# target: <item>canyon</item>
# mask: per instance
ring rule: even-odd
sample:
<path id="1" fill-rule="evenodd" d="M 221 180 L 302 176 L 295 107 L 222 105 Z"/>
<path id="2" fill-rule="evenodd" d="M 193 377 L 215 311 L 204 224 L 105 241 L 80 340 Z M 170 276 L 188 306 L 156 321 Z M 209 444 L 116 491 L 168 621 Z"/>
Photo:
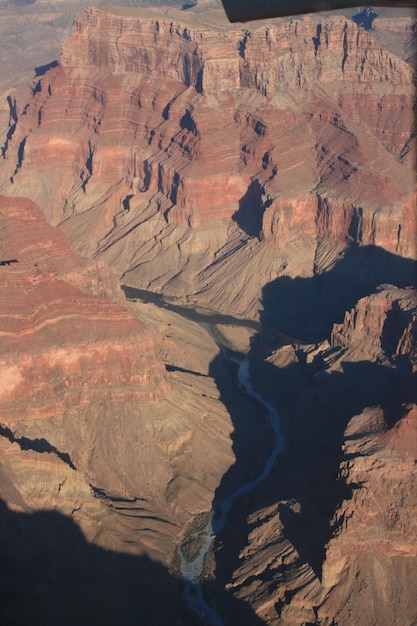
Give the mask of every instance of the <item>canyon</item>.
<path id="1" fill-rule="evenodd" d="M 76 252 L 102 259 L 120 273 L 124 283 L 245 318 L 259 316 L 263 286 L 280 276 L 312 276 L 331 268 L 349 245 L 372 245 L 406 258 L 414 258 L 415 204 L 412 121 L 414 100 L 414 70 L 408 63 L 376 44 L 370 33 L 342 16 L 331 16 L 323 23 L 314 18 L 299 18 L 241 30 L 228 27 L 213 10 L 200 14 L 181 12 L 182 23 L 144 9 L 116 9 L 112 12 L 91 8 L 77 15 L 72 36 L 63 44 L 59 65 L 35 81 L 29 102 L 10 101 L 10 129 L 3 148 L 2 193 L 29 197 L 43 207 L 48 221 L 63 228 Z M 232 280 L 239 298 L 228 287 Z"/>
<path id="2" fill-rule="evenodd" d="M 115 582 L 114 605 L 109 604 L 108 624 L 118 618 L 116 610 L 130 589 L 123 589 L 133 571 L 137 597 L 126 619 L 133 619 L 149 593 L 154 597 L 161 585 L 158 572 L 146 574 L 146 563 L 160 563 L 160 572 L 175 560 L 175 550 L 186 526 L 198 515 L 210 509 L 213 492 L 233 461 L 230 417 L 222 401 L 212 369 L 219 352 L 213 340 L 193 322 L 180 322 L 174 313 L 152 314 L 153 324 L 136 321 L 128 311 L 116 277 L 100 262 L 83 259 L 70 250 L 64 233 L 47 223 L 40 209 L 31 200 L 0 197 L 1 251 L 8 263 L 1 266 L 1 372 L 0 413 L 2 454 L 0 492 L 11 512 L 3 520 L 6 545 L 1 556 L 12 574 L 2 580 L 2 620 L 29 619 L 74 623 L 86 605 L 87 619 L 110 580 L 96 568 L 95 557 L 108 570 L 106 551 L 120 552 L 131 557 L 120 571 L 121 581 Z M 46 510 L 51 516 L 44 519 L 45 529 L 40 532 L 37 523 L 29 526 L 36 558 L 33 562 L 14 557 L 26 552 L 26 535 L 22 538 L 8 518 Z M 161 620 L 181 609 L 175 579 L 170 584 L 170 601 L 160 609 Z M 241 413 L 259 446 L 265 445 L 266 436 L 250 414 L 249 407 L 241 406 Z M 92 578 L 72 578 L 60 563 L 60 554 L 71 570 L 82 566 L 84 557 Z M 41 538 L 48 532 L 57 533 L 56 543 L 48 547 Z M 98 551 L 87 555 L 83 541 L 89 541 Z M 29 607 L 21 607 L 21 594 L 28 594 Z M 52 514 L 68 517 L 67 527 Z M 77 599 L 69 610 L 72 594 Z M 138 571 L 145 577 L 144 589 Z M 229 391 L 230 401 L 237 392 Z M 60 600 L 53 599 L 57 589 Z"/>
<path id="3" fill-rule="evenodd" d="M 201 589 L 225 624 L 328 625 L 416 623 L 417 611 L 413 582 L 417 573 L 415 506 L 417 499 L 417 365 L 415 72 L 413 66 L 416 24 L 412 13 L 381 10 L 365 28 L 362 14 L 336 12 L 230 25 L 214 0 L 181 10 L 170 7 L 89 7 L 79 11 L 57 59 L 52 56 L 54 39 L 34 61 L 42 66 L 30 84 L 26 72 L 3 80 L 0 180 L 0 447 L 0 484 L 2 537 L 1 619 L 7 624 L 28 623 L 127 623 L 202 623 L 182 600 L 177 548 L 213 505 L 258 473 L 273 443 L 263 408 L 240 392 L 234 367 L 223 358 L 225 348 L 248 358 L 252 385 L 281 415 L 285 447 L 268 478 L 234 504 L 207 557 Z M 226 325 L 214 316 L 212 333 L 177 311 L 175 304 L 200 312 L 232 316 L 236 323 Z M 135 289 L 161 295 L 160 305 L 135 297 Z M 64 37 L 67 20 L 47 15 L 61 30 Z"/>

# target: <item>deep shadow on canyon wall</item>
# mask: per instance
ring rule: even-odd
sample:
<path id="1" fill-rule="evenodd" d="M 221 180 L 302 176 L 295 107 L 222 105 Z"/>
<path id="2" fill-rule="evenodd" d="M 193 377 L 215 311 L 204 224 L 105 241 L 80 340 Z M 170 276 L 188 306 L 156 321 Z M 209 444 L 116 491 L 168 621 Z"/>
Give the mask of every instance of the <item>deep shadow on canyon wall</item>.
<path id="1" fill-rule="evenodd" d="M 88 543 L 77 526 L 71 519 L 56 512 L 35 512 L 26 514 L 13 512 L 0 499 L 0 626 L 114 626 L 120 624 L 124 626 L 201 626 L 201 621 L 187 611 L 182 599 L 182 581 L 171 574 L 165 567 L 145 556 L 135 556 L 109 551 Z M 244 611 L 249 623 L 253 623 L 250 608 Z M 239 602 L 232 600 L 235 605 Z"/>
<path id="2" fill-rule="evenodd" d="M 310 278 L 279 278 L 264 287 L 261 320 L 265 328 L 254 338 L 251 356 L 251 376 L 254 387 L 277 408 L 282 418 L 286 443 L 285 450 L 268 479 L 237 502 L 221 534 L 216 540 L 216 580 L 211 590 L 228 626 L 234 624 L 234 612 L 223 586 L 231 581 L 234 570 L 240 566 L 239 553 L 248 543 L 248 535 L 255 527 L 248 524 L 248 517 L 260 509 L 279 503 L 278 512 L 284 535 L 297 550 L 299 565 L 308 564 L 320 580 L 325 553 L 325 546 L 332 534 L 331 520 L 341 501 L 349 498 L 355 486 L 348 487 L 338 475 L 345 429 L 351 418 L 371 406 L 382 406 L 389 429 L 403 416 L 405 404 L 417 401 L 417 383 L 406 360 L 398 359 L 393 362 L 393 354 L 386 353 L 392 367 L 369 361 L 344 362 L 340 371 L 327 372 L 325 363 L 320 357 L 308 363 L 304 351 L 293 344 L 298 360 L 283 368 L 278 368 L 263 359 L 276 347 L 269 326 L 295 337 L 318 340 L 329 339 L 333 324 L 342 322 L 345 312 L 354 307 L 359 298 L 375 293 L 379 285 L 388 284 L 403 287 L 416 286 L 416 263 L 374 247 L 352 248 L 329 272 Z M 222 391 L 224 383 L 219 377 L 218 386 L 236 429 L 233 435 L 236 458 L 235 468 L 245 466 L 239 456 L 251 443 L 250 435 L 232 398 Z M 285 583 L 285 567 L 279 574 L 266 568 L 258 577 L 275 589 L 280 582 Z M 383 336 L 380 343 L 388 348 L 391 342 Z M 292 505 L 295 501 L 300 504 L 296 511 Z M 230 479 L 230 472 L 223 477 L 226 482 Z M 211 374 L 217 375 L 214 366 Z M 222 484 L 217 493 L 221 494 Z"/>
<path id="3" fill-rule="evenodd" d="M 300 339 L 317 340 L 329 338 L 334 323 L 342 323 L 346 311 L 354 307 L 359 299 L 375 292 L 378 286 L 388 284 L 403 288 L 416 285 L 417 267 L 416 262 L 390 253 L 376 246 L 352 246 L 330 271 L 321 273 L 309 278 L 299 278 L 281 277 L 266 285 L 263 290 L 263 310 L 261 314 L 261 321 L 264 326 L 271 326 Z"/>

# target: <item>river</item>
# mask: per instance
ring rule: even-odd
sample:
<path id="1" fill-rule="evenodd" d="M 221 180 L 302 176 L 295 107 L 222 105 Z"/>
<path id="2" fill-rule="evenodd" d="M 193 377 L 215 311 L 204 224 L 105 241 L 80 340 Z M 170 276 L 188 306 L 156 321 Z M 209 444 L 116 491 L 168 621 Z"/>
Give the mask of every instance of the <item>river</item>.
<path id="1" fill-rule="evenodd" d="M 224 315 L 217 313 L 195 308 L 178 305 L 167 298 L 162 294 L 151 292 L 128 286 L 121 285 L 127 299 L 133 300 L 138 299 L 144 302 L 148 302 L 177 313 L 187 318 L 200 324 L 242 326 L 250 328 L 259 332 L 262 328 L 262 324 L 254 320 L 235 318 L 229 315 Z"/>
<path id="2" fill-rule="evenodd" d="M 203 573 L 206 556 L 216 536 L 222 529 L 226 521 L 227 516 L 235 501 L 265 480 L 270 473 L 278 457 L 282 453 L 284 445 L 279 415 L 275 408 L 253 389 L 250 380 L 249 364 L 247 360 L 238 358 L 234 353 L 219 344 L 226 358 L 238 363 L 238 380 L 241 391 L 253 397 L 266 409 L 275 437 L 275 442 L 272 450 L 266 459 L 262 470 L 257 477 L 242 484 L 224 500 L 219 502 L 214 501 L 210 518 L 205 525 L 189 535 L 179 549 L 180 565 L 181 572 L 184 582 L 184 597 L 190 609 L 207 623 L 213 626 L 224 626 L 219 614 L 205 601 L 199 581 Z M 210 332 L 210 327 L 216 324 L 245 326 L 259 330 L 262 326 L 256 322 L 244 320 L 238 320 L 230 316 L 204 313 L 188 308 L 172 304 L 164 300 L 163 296 L 128 287 L 122 287 L 128 299 L 137 299 L 147 302 L 151 302 L 180 314 L 198 323 Z M 186 547 L 192 542 L 199 542 L 200 550 L 188 560 L 186 556 Z M 216 339 L 215 333 L 210 333 Z"/>
<path id="3" fill-rule="evenodd" d="M 262 482 L 270 473 L 278 456 L 282 453 L 284 445 L 279 416 L 275 408 L 271 405 L 259 394 L 251 386 L 249 374 L 249 363 L 245 360 L 240 362 L 238 372 L 239 385 L 243 393 L 250 395 L 266 408 L 275 436 L 275 445 L 266 460 L 262 471 L 257 477 L 243 484 L 221 502 L 214 502 L 211 518 L 205 527 L 196 532 L 194 536 L 186 538 L 188 543 L 191 539 L 200 540 L 202 545 L 196 558 L 188 562 L 183 552 L 184 544 L 179 551 L 181 563 L 181 571 L 185 587 L 184 593 L 187 603 L 192 610 L 208 623 L 214 626 L 222 626 L 222 621 L 219 615 L 205 601 L 199 581 L 202 575 L 206 556 L 216 536 L 222 529 L 226 521 L 228 514 L 236 499 L 244 495 Z"/>

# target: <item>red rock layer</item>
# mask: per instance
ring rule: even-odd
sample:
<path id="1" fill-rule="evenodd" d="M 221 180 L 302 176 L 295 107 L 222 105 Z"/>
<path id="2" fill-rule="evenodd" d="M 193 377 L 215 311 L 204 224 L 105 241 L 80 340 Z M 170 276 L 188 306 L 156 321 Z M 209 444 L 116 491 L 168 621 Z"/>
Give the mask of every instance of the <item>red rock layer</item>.
<path id="1" fill-rule="evenodd" d="M 417 553 L 414 539 L 417 531 L 414 512 L 417 494 L 417 430 L 415 397 L 417 364 L 416 354 L 417 296 L 415 291 L 387 287 L 378 293 L 360 300 L 355 308 L 345 316 L 344 324 L 334 325 L 332 344 L 343 348 L 341 359 L 357 361 L 367 358 L 380 364 L 389 362 L 400 367 L 394 392 L 401 404 L 395 409 L 390 396 L 388 379 L 380 393 L 381 405 L 367 408 L 349 422 L 344 435 L 343 454 L 339 470 L 339 481 L 344 482 L 351 493 L 337 508 L 333 522 L 334 533 L 326 549 L 322 580 L 327 596 L 321 608 L 322 613 L 341 623 L 350 621 L 371 624 L 413 623 L 417 615 L 417 606 L 410 582 L 416 575 Z M 368 377 L 363 383 L 370 386 L 374 383 Z"/>
<path id="2" fill-rule="evenodd" d="M 330 240 L 335 246 L 375 245 L 405 257 L 415 258 L 415 191 L 413 171 L 413 133 L 414 73 L 406 62 L 376 42 L 372 34 L 344 17 L 309 17 L 231 27 L 215 18 L 175 12 L 171 18 L 142 10 L 102 10 L 91 8 L 77 14 L 72 35 L 62 48 L 60 66 L 46 73 L 34 86 L 32 100 L 20 112 L 4 148 L 3 187 L 10 193 L 27 195 L 41 202 L 49 221 L 62 226 L 79 252 L 101 254 L 133 284 L 182 296 L 197 294 L 201 303 L 216 305 L 222 299 L 225 308 L 254 316 L 261 285 L 283 273 L 312 273 L 317 241 Z M 238 303 L 221 277 L 227 268 L 237 283 L 244 264 L 247 268 L 246 292 Z M 406 37 L 411 22 L 404 25 Z"/>
<path id="3" fill-rule="evenodd" d="M 153 335 L 144 327 L 134 321 L 123 307 L 112 300 L 95 295 L 90 291 L 105 291 L 110 289 L 98 274 L 93 278 L 91 264 L 81 259 L 71 251 L 62 232 L 48 225 L 41 211 L 29 200 L 0 197 L 1 232 L 0 237 L 1 260 L 12 262 L 0 266 L 1 324 L 0 417 L 4 424 L 12 420 L 48 418 L 64 413 L 68 409 L 106 401 L 117 403 L 156 400 L 164 396 L 168 388 L 164 369 L 158 358 Z M 84 291 L 73 285 L 83 281 L 84 274 Z"/>
<path id="4" fill-rule="evenodd" d="M 171 319 L 163 311 L 150 316 L 150 324 L 135 320 L 123 304 L 100 294 L 120 295 L 116 280 L 102 264 L 84 259 L 72 252 L 62 231 L 48 224 L 43 215 L 30 199 L 0 197 L 0 440 L 0 496 L 11 509 L 22 512 L 50 510 L 69 516 L 78 524 L 90 542 L 110 550 L 148 555 L 166 565 L 173 562 L 175 550 L 192 518 L 210 509 L 215 489 L 233 461 L 230 417 L 208 368 L 218 352 L 214 341 L 197 324 L 182 322 L 181 340 L 173 336 Z M 160 335 L 161 327 L 165 328 L 166 341 Z M 172 365 L 169 375 L 164 364 Z"/>

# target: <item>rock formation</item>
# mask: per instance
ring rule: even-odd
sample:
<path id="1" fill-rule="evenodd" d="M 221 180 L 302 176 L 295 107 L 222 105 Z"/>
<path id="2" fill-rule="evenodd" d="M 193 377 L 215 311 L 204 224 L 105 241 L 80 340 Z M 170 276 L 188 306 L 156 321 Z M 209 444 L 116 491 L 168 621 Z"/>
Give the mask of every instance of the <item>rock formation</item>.
<path id="1" fill-rule="evenodd" d="M 378 292 L 361 299 L 341 324 L 335 325 L 330 343 L 288 345 L 275 350 L 265 362 L 255 361 L 253 372 L 258 388 L 281 408 L 286 437 L 287 450 L 261 493 L 252 494 L 242 503 L 241 511 L 232 513 L 229 527 L 225 529 L 217 562 L 217 586 L 212 594 L 229 623 L 233 622 L 229 595 L 222 595 L 221 586 L 252 606 L 262 623 L 291 625 L 304 623 L 331 624 L 371 624 L 414 623 L 417 613 L 414 591 L 408 582 L 416 577 L 415 521 L 413 513 L 416 499 L 416 435 L 417 377 L 416 346 L 417 299 L 415 290 L 402 290 L 388 286 Z"/>
<path id="2" fill-rule="evenodd" d="M 175 623 L 183 619 L 175 549 L 197 517 L 210 511 L 214 493 L 220 498 L 261 466 L 270 441 L 256 405 L 241 399 L 213 340 L 199 326 L 153 304 L 123 303 L 117 282 L 162 293 L 167 299 L 262 322 L 260 332 L 224 332 L 248 348 L 254 386 L 281 412 L 287 449 L 268 479 L 234 506 L 207 562 L 204 590 L 227 624 L 327 625 L 415 623 L 417 619 L 415 538 L 417 310 L 415 286 L 415 137 L 413 130 L 415 75 L 410 63 L 413 21 L 405 16 L 395 25 L 384 16 L 372 18 L 372 27 L 340 14 L 300 17 L 230 27 L 209 2 L 205 12 L 91 7 L 77 14 L 70 38 L 64 43 L 58 63 L 39 71 L 28 96 L 17 88 L 7 92 L 8 126 L 4 133 L 0 177 L 0 277 L 1 324 L 0 415 L 0 497 L 0 525 L 8 547 L 3 558 L 11 574 L 0 586 L 7 603 L 1 618 L 43 623 L 78 623 L 81 608 L 91 624 L 98 604 L 106 597 L 101 623 L 116 623 L 119 606 L 128 625 L 143 611 L 143 623 Z M 52 527 L 56 542 L 50 548 L 42 533 Z M 86 568 L 76 576 L 78 559 Z"/>
<path id="3" fill-rule="evenodd" d="M 328 268 L 349 245 L 374 245 L 404 257 L 415 258 L 415 196 L 412 153 L 413 133 L 414 72 L 411 66 L 375 41 L 372 33 L 341 16 L 295 18 L 230 27 L 213 11 L 196 16 L 192 11 L 159 15 L 147 10 L 89 8 L 76 16 L 73 32 L 62 49 L 59 65 L 34 82 L 30 102 L 12 102 L 9 136 L 3 149 L 2 185 L 5 193 L 28 196 L 41 204 L 49 221 L 62 227 L 79 253 L 99 256 L 123 274 L 126 283 L 246 317 L 257 317 L 262 286 L 281 275 L 308 275 Z M 239 302 L 228 288 L 231 279 L 240 290 Z"/>
<path id="4" fill-rule="evenodd" d="M 181 334 L 188 336 L 188 347 L 175 336 L 163 341 L 162 324 L 169 328 L 163 317 L 153 328 L 133 319 L 122 303 L 121 292 L 114 275 L 99 262 L 83 259 L 70 250 L 64 233 L 48 224 L 40 210 L 30 200 L 0 197 L 0 296 L 1 302 L 0 439 L 2 458 L 0 469 L 0 495 L 13 513 L 2 511 L 1 521 L 10 546 L 19 544 L 23 560 L 12 567 L 10 580 L 2 579 L 1 587 L 7 598 L 2 616 L 28 620 L 31 613 L 43 623 L 53 623 L 46 607 L 54 605 L 54 585 L 63 585 L 62 605 L 57 604 L 57 621 L 62 620 L 69 596 L 80 593 L 78 578 L 66 573 L 58 574 L 57 554 L 71 560 L 71 550 L 81 550 L 89 568 L 92 554 L 75 536 L 66 543 L 65 530 L 75 521 L 87 541 L 101 549 L 146 556 L 166 567 L 175 568 L 174 552 L 189 523 L 200 513 L 209 511 L 214 492 L 222 476 L 233 462 L 230 416 L 221 399 L 209 366 L 218 353 L 213 341 L 191 321 Z M 19 534 L 13 516 L 45 511 L 44 526 L 58 538 L 48 563 L 26 561 L 28 536 Z M 71 610 L 80 610 L 95 598 L 94 585 L 110 584 L 97 572 L 82 584 L 88 589 Z M 40 590 L 35 582 L 30 588 L 31 608 L 21 603 L 26 577 L 47 586 L 45 605 L 38 602 Z M 165 611 L 181 611 L 181 594 L 174 587 Z M 30 550 L 44 552 L 41 535 L 35 535 Z M 139 581 L 137 596 L 140 610 L 147 587 Z M 156 579 L 148 584 L 155 592 L 162 583 Z M 134 561 L 126 569 L 114 575 L 129 575 Z M 121 591 L 114 590 L 113 612 Z M 13 561 L 15 556 L 12 550 L 2 557 Z M 102 623 L 115 623 L 107 616 Z M 52 581 L 50 590 L 44 576 Z"/>
<path id="5" fill-rule="evenodd" d="M 62 232 L 49 226 L 40 210 L 29 201 L 2 197 L 0 203 L 2 226 L 0 245 L 3 259 L 12 261 L 1 268 L 2 329 L 1 420 L 6 423 L 18 419 L 45 419 L 62 414 L 69 409 L 77 409 L 90 403 L 138 401 L 151 402 L 163 398 L 168 389 L 164 368 L 159 361 L 153 336 L 131 318 L 125 310 L 111 299 L 93 295 L 92 291 L 108 293 L 110 289 L 101 278 L 98 263 L 86 262 L 71 251 Z M 113 278 L 113 290 L 117 286 Z M 84 290 L 77 288 L 80 282 Z"/>

